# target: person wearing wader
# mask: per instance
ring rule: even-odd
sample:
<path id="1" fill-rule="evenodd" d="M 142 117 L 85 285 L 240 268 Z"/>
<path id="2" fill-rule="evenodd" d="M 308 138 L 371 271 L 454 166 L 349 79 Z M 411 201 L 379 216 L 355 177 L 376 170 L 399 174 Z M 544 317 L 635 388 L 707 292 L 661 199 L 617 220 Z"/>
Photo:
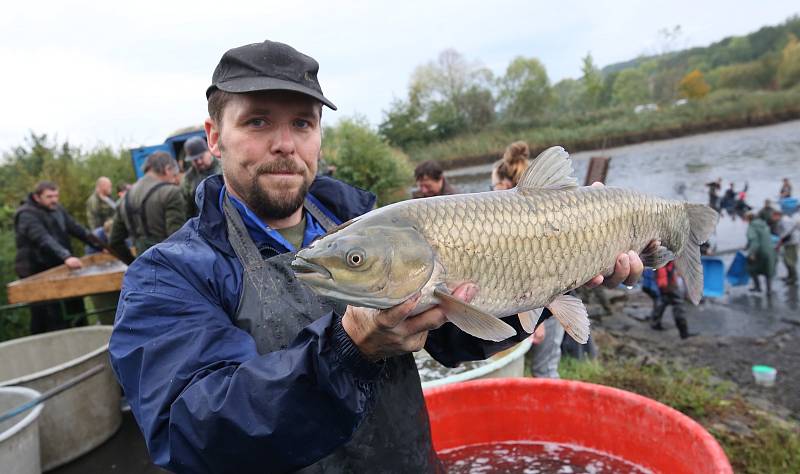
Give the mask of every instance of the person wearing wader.
<path id="1" fill-rule="evenodd" d="M 766 294 L 771 296 L 771 281 L 774 274 L 776 261 L 776 253 L 771 234 L 767 223 L 749 211 L 744 218 L 748 223 L 748 227 L 746 232 L 747 242 L 746 248 L 748 255 L 747 269 L 749 274 L 753 281 L 753 286 L 749 291 L 756 292 L 761 292 L 761 286 L 759 280 L 759 276 L 763 275 L 765 280 L 766 288 Z"/>
<path id="2" fill-rule="evenodd" d="M 153 462 L 175 472 L 342 473 L 391 472 L 423 473 L 443 471 L 432 445 L 429 421 L 413 353 L 424 348 L 441 363 L 452 368 L 463 361 L 484 359 L 527 338 L 515 314 L 503 319 L 516 328 L 518 334 L 498 343 L 474 338 L 446 322 L 444 310 L 437 306 L 410 318 L 418 297 L 384 310 L 347 306 L 318 295 L 297 280 L 290 266 L 296 251 L 331 229 L 374 208 L 375 195 L 326 176 L 316 176 L 322 140 L 321 107 L 336 108 L 323 94 L 317 78 L 319 63 L 285 44 L 267 41 L 231 49 L 222 56 L 206 92 L 209 116 L 204 123 L 210 152 L 221 161 L 223 174 L 206 178 L 197 189 L 198 214 L 165 241 L 157 244 L 139 256 L 127 270 L 109 348 L 110 361 L 144 437 Z M 608 284 L 637 280 L 643 267 L 640 258 L 622 254 Z M 479 289 L 465 282 L 452 290 L 456 298 L 469 301 Z"/>
<path id="3" fill-rule="evenodd" d="M 143 169 L 145 173 L 124 196 L 117 207 L 109 238 L 109 246 L 117 257 L 129 264 L 135 259 L 128 246 L 128 238 L 132 240 L 137 255 L 141 254 L 154 245 L 166 239 L 180 228 L 186 222 L 186 203 L 179 187 L 174 184 L 179 172 L 177 161 L 166 152 L 158 151 L 148 156 Z"/>
<path id="4" fill-rule="evenodd" d="M 651 328 L 658 330 L 663 330 L 664 328 L 661 324 L 662 317 L 667 307 L 672 305 L 672 312 L 675 323 L 681 338 L 684 339 L 697 335 L 694 333 L 690 333 L 688 329 L 688 324 L 684 316 L 684 293 L 683 282 L 676 269 L 673 262 L 669 262 L 666 266 L 656 270 L 656 283 L 658 287 L 660 296 L 655 300 L 655 304 L 651 318 Z"/>

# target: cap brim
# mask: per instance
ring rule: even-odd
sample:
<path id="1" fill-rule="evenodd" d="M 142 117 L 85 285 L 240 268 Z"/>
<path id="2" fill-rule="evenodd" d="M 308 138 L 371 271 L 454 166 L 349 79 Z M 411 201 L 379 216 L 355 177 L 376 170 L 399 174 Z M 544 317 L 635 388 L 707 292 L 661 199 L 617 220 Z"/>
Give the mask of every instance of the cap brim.
<path id="1" fill-rule="evenodd" d="M 185 160 L 191 161 L 195 161 L 201 158 L 202 158 L 205 153 L 205 152 L 199 154 L 188 156 L 185 157 Z"/>
<path id="2" fill-rule="evenodd" d="M 234 79 L 212 85 L 207 89 L 206 96 L 208 97 L 215 88 L 226 92 L 235 93 L 246 93 L 273 90 L 286 90 L 301 93 L 310 96 L 314 98 L 333 110 L 337 110 L 336 106 L 319 92 L 296 83 L 280 79 L 265 77 L 249 77 Z"/>

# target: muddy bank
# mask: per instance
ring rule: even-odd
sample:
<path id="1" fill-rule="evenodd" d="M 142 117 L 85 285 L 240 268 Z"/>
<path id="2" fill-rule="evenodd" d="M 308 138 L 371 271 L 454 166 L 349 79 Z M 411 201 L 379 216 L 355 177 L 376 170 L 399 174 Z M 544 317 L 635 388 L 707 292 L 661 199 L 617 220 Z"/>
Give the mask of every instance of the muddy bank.
<path id="1" fill-rule="evenodd" d="M 612 314 L 593 321 L 599 345 L 604 343 L 633 356 L 653 357 L 662 360 L 675 360 L 694 367 L 708 368 L 720 379 L 735 383 L 743 396 L 754 405 L 780 418 L 800 421 L 800 312 L 797 308 L 798 286 L 777 285 L 771 298 L 759 293 L 750 293 L 745 287 L 729 288 L 729 294 L 723 300 L 706 300 L 696 307 L 686 304 L 686 314 L 690 330 L 699 334 L 686 340 L 680 340 L 669 308 L 662 321 L 665 331 L 656 331 L 651 329 L 647 320 L 652 307 L 651 299 L 637 290 L 625 292 L 614 305 Z M 775 387 L 763 387 L 755 384 L 750 367 L 756 364 L 770 365 L 778 370 Z"/>
<path id="2" fill-rule="evenodd" d="M 672 127 L 666 127 L 621 135 L 612 135 L 588 138 L 581 140 L 558 143 L 572 153 L 583 151 L 595 150 L 680 137 L 717 131 L 764 126 L 793 120 L 800 119 L 800 108 L 792 108 L 774 113 L 761 113 L 751 114 L 725 119 L 716 119 L 700 122 L 688 123 Z M 440 160 L 444 169 L 448 170 L 458 168 L 492 163 L 502 157 L 503 149 L 492 153 L 447 158 Z M 535 156 L 552 144 L 545 146 L 537 146 L 533 145 L 531 149 L 531 155 Z"/>

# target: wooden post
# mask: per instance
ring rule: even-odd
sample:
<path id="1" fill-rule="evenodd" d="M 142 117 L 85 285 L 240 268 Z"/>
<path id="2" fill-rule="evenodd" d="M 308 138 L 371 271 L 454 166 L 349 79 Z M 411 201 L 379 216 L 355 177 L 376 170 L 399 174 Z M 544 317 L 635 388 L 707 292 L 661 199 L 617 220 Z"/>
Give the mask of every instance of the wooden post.
<path id="1" fill-rule="evenodd" d="M 595 156 L 590 158 L 589 166 L 588 168 L 584 185 L 588 186 L 595 182 L 605 183 L 611 158 L 607 156 Z"/>

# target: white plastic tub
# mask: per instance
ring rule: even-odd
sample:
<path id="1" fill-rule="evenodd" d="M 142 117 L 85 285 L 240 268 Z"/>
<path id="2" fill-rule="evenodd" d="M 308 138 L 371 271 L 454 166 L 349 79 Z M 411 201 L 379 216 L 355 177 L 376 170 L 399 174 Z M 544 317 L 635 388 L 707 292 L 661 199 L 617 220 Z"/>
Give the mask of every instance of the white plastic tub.
<path id="1" fill-rule="evenodd" d="M 111 370 L 108 357 L 108 343 L 112 326 L 92 326 L 58 331 L 12 340 L 0 344 L 0 386 L 22 386 L 44 392 L 67 381 L 99 364 L 105 367 L 100 373 L 57 395 L 47 401 L 39 419 L 42 470 L 47 471 L 73 460 L 98 446 L 115 433 L 121 424 L 120 399 L 120 390 Z"/>
<path id="2" fill-rule="evenodd" d="M 526 338 L 524 341 L 511 348 L 499 353 L 495 355 L 484 363 L 470 370 L 445 376 L 437 379 L 424 381 L 422 383 L 422 388 L 426 389 L 452 383 L 478 379 L 495 378 L 522 377 L 524 374 L 524 368 L 525 354 L 530 350 L 532 343 L 531 338 Z"/>
<path id="3" fill-rule="evenodd" d="M 3 473 L 26 474 L 41 474 L 40 444 L 38 418 L 43 408 L 42 403 L 0 424 L 0 469 Z M 0 414 L 10 411 L 36 398 L 40 395 L 37 391 L 22 387 L 2 387 L 0 391 Z"/>

